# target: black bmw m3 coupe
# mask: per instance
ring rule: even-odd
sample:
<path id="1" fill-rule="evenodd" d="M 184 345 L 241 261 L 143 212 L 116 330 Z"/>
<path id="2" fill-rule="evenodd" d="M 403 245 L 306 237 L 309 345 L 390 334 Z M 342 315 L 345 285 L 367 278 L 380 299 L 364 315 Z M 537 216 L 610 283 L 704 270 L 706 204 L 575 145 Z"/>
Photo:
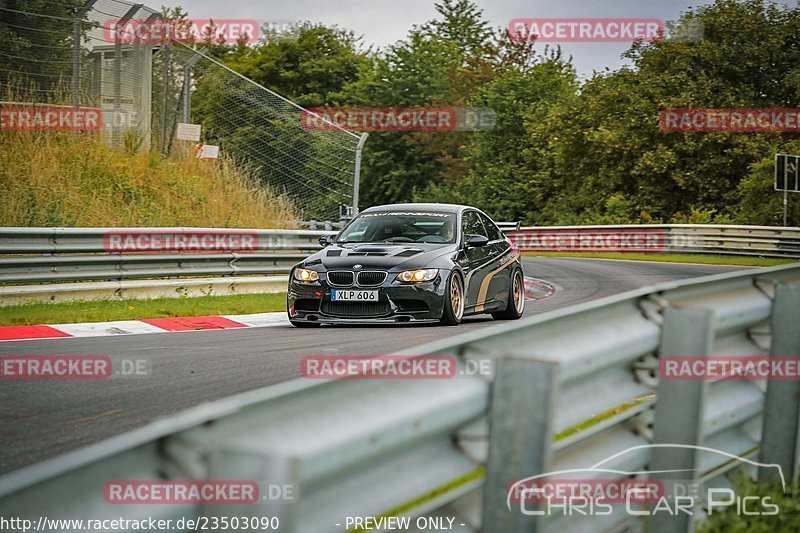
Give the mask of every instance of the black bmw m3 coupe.
<path id="1" fill-rule="evenodd" d="M 478 209 L 467 206 L 444 204 L 397 204 L 372 207 L 363 211 L 346 225 L 339 234 L 320 237 L 324 248 L 295 266 L 290 273 L 287 301 L 287 311 L 292 324 L 299 327 L 317 326 L 323 323 L 369 323 L 436 322 L 446 325 L 458 325 L 464 316 L 487 313 L 498 319 L 517 319 L 522 315 L 525 303 L 524 280 L 518 253 L 494 222 Z"/>

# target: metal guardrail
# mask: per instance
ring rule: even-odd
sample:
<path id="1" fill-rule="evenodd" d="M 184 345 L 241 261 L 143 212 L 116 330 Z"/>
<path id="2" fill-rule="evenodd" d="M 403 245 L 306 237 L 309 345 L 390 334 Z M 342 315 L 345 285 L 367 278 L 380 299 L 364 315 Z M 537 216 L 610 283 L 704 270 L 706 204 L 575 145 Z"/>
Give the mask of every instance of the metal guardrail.
<path id="1" fill-rule="evenodd" d="M 294 264 L 321 247 L 318 240 L 321 235 L 332 233 L 323 231 L 267 229 L 255 230 L 235 230 L 203 228 L 0 228 L 0 253 L 9 257 L 0 257 L 0 284 L 102 280 L 153 279 L 154 286 L 164 278 L 206 276 L 236 276 L 258 274 L 286 274 Z M 214 253 L 199 253 L 194 244 L 202 248 L 204 238 Z M 177 238 L 184 238 L 183 243 L 175 244 Z"/>
<path id="2" fill-rule="evenodd" d="M 312 230 L 337 231 L 341 230 L 348 221 L 349 220 L 342 220 L 334 221 L 326 220 L 324 221 L 310 220 L 308 221 L 292 221 L 292 224 L 305 229 Z"/>
<path id="3" fill-rule="evenodd" d="M 697 225 L 681 224 L 653 225 L 573 226 L 539 227 L 523 227 L 509 234 L 521 249 L 529 251 L 630 251 L 722 254 L 773 257 L 800 258 L 800 228 L 794 227 L 747 226 L 739 225 Z M 627 237 L 629 242 L 620 242 Z"/>
<path id="4" fill-rule="evenodd" d="M 277 229 L 233 229 L 176 227 L 146 228 L 48 228 L 0 227 L 0 254 L 64 254 L 87 253 L 108 253 L 113 244 L 109 241 L 112 235 L 131 236 L 142 235 L 149 236 L 156 235 L 173 236 L 177 235 L 242 236 L 252 237 L 245 251 L 301 250 L 306 251 L 319 249 L 318 239 L 320 235 L 334 233 L 330 231 L 295 230 Z"/>
<path id="5" fill-rule="evenodd" d="M 0 257 L 0 276 L 0 284 L 133 279 L 152 279 L 155 286 L 164 278 L 204 276 L 235 276 L 257 274 L 284 274 L 306 255 L 320 249 L 318 237 L 335 231 L 261 229 L 165 228 L 0 228 Z M 636 251 L 732 254 L 771 257 L 800 258 L 800 228 L 779 228 L 748 226 L 679 225 L 527 227 L 511 222 L 500 225 L 522 251 Z M 211 253 L 199 253 L 188 246 L 176 249 L 174 238 L 210 239 L 223 238 L 223 244 Z M 138 238 L 144 239 L 144 246 L 138 247 Z M 226 245 L 226 238 L 235 240 Z M 154 236 L 162 241 L 152 241 Z"/>
<path id="6" fill-rule="evenodd" d="M 660 356 L 757 355 L 800 355 L 797 319 L 800 314 L 800 265 L 788 265 L 659 285 L 469 333 L 420 347 L 413 354 L 455 356 L 459 372 L 452 380 L 296 380 L 207 404 L 102 442 L 0 477 L 0 515 L 30 518 L 162 518 L 232 516 L 277 516 L 283 533 L 344 531 L 346 516 L 454 516 L 457 531 L 510 532 L 535 531 L 599 531 L 629 523 L 634 530 L 643 527 L 644 518 L 616 513 L 605 517 L 529 516 L 505 505 L 509 487 L 522 478 L 564 468 L 585 468 L 628 448 L 663 443 L 696 444 L 782 466 L 787 480 L 797 479 L 800 462 L 797 452 L 800 415 L 798 381 L 719 381 L 670 381 L 657 379 Z M 297 488 L 297 501 L 274 500 L 261 505 L 108 505 L 103 498 L 105 483 L 122 479 L 257 479 Z M 726 456 L 670 455 L 659 448 L 641 447 L 606 464 L 607 468 L 630 471 L 671 463 L 672 469 L 694 464 L 700 471 L 687 475 L 710 484 L 725 483 L 724 474 L 736 466 Z M 687 518 L 669 521 L 649 520 L 653 532 L 689 531 Z M 489 360 L 490 376 L 466 373 L 471 362 Z"/>
<path id="7" fill-rule="evenodd" d="M 185 276 L 236 276 L 252 274 L 284 274 L 309 254 L 218 253 L 214 254 L 162 254 L 128 255 L 116 254 L 93 256 L 30 257 L 9 259 L 0 259 L 0 283 L 81 281 L 88 280 L 109 280 L 144 279 Z"/>
<path id="8" fill-rule="evenodd" d="M 103 280 L 154 279 L 154 284 L 159 283 L 158 278 L 208 276 L 234 276 L 258 274 L 285 274 L 298 262 L 321 247 L 318 242 L 319 237 L 336 231 L 261 229 L 256 230 L 200 228 L 18 228 L 0 228 L 0 255 L 9 255 L 13 257 L 0 258 L 0 284 Z M 185 241 L 183 250 L 177 250 L 173 239 L 179 237 L 238 238 L 236 245 L 227 250 L 225 246 L 210 253 L 194 253 Z M 146 250 L 137 249 L 137 239 L 142 236 Z M 508 228 L 518 227 L 518 223 L 505 223 Z M 112 253 L 123 248 L 130 253 Z M 162 239 L 154 245 L 153 237 Z M 167 236 L 172 244 L 166 242 Z"/>

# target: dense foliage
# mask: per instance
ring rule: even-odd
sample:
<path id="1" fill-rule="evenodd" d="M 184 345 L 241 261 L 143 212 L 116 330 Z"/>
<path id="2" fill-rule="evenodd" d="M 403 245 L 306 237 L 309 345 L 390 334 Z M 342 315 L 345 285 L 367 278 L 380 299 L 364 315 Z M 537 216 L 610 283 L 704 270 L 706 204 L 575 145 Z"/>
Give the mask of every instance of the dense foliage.
<path id="1" fill-rule="evenodd" d="M 460 106 L 493 108 L 498 118 L 495 130 L 483 132 L 372 132 L 366 146 L 362 182 L 362 206 L 401 201 L 459 201 L 479 206 L 498 219 L 518 219 L 534 224 L 654 222 L 729 222 L 780 224 L 783 195 L 772 190 L 772 163 L 775 152 L 799 153 L 800 141 L 793 133 L 665 133 L 659 127 L 659 111 L 671 107 L 797 107 L 800 88 L 800 8 L 758 0 L 722 0 L 684 13 L 678 23 L 702 21 L 704 36 L 696 41 L 665 40 L 633 44 L 626 54 L 630 66 L 578 79 L 569 59 L 542 46 L 509 42 L 504 29 L 492 29 L 479 10 L 470 0 L 441 0 L 436 19 L 411 29 L 407 37 L 382 51 L 366 50 L 351 32 L 304 23 L 283 34 L 270 34 L 259 46 L 214 47 L 217 56 L 256 81 L 306 106 Z M 790 197 L 790 223 L 800 224 L 800 201 Z"/>
<path id="2" fill-rule="evenodd" d="M 757 500 L 749 500 L 751 506 L 749 515 L 742 512 L 734 505 L 730 505 L 723 508 L 718 508 L 700 524 L 695 531 L 699 533 L 763 533 L 800 531 L 800 484 L 796 482 L 784 487 L 778 483 L 758 483 L 743 475 L 736 475 L 735 471 L 731 476 L 736 493 L 740 499 L 745 495 L 749 497 L 757 497 Z M 779 512 L 775 515 L 761 514 L 762 509 L 765 513 L 772 510 L 764 504 L 778 506 Z M 753 506 L 757 511 L 753 512 Z"/>
<path id="3" fill-rule="evenodd" d="M 80 0 L 66 0 L 55 2 L 48 0 L 0 0 L 0 100 L 6 100 L 11 95 L 15 97 L 33 95 L 38 99 L 48 96 L 51 100 L 70 94 L 72 70 L 73 18 L 77 9 L 84 3 Z M 89 27 L 84 24 L 81 29 L 85 32 Z"/>

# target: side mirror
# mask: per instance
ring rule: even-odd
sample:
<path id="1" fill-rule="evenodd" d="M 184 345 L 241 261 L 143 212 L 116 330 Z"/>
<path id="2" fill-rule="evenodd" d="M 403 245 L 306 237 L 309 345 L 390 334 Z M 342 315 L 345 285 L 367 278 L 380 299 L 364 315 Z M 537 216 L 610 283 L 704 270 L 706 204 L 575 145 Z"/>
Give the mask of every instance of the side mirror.
<path id="1" fill-rule="evenodd" d="M 318 241 L 320 245 L 324 247 L 329 245 L 332 244 L 335 236 L 333 235 L 323 235 L 319 237 Z"/>
<path id="2" fill-rule="evenodd" d="M 482 247 L 488 244 L 489 240 L 486 236 L 480 235 L 468 235 L 466 243 L 467 247 Z"/>

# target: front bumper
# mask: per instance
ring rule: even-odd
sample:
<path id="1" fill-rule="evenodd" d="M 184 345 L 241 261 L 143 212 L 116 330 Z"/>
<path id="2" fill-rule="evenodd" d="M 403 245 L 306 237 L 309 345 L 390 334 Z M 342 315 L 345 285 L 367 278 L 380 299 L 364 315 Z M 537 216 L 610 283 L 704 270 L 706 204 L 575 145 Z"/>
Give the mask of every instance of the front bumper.
<path id="1" fill-rule="evenodd" d="M 449 272 L 441 269 L 436 278 L 427 282 L 413 283 L 403 283 L 395 281 L 396 273 L 391 273 L 381 285 L 373 287 L 333 287 L 328 284 L 326 273 L 320 271 L 320 281 L 312 283 L 300 283 L 290 277 L 287 295 L 287 310 L 290 320 L 302 322 L 332 323 L 345 324 L 408 323 L 437 322 L 442 316 L 444 304 L 446 282 Z M 335 289 L 358 290 L 377 290 L 379 294 L 379 302 L 332 302 L 331 291 Z"/>

